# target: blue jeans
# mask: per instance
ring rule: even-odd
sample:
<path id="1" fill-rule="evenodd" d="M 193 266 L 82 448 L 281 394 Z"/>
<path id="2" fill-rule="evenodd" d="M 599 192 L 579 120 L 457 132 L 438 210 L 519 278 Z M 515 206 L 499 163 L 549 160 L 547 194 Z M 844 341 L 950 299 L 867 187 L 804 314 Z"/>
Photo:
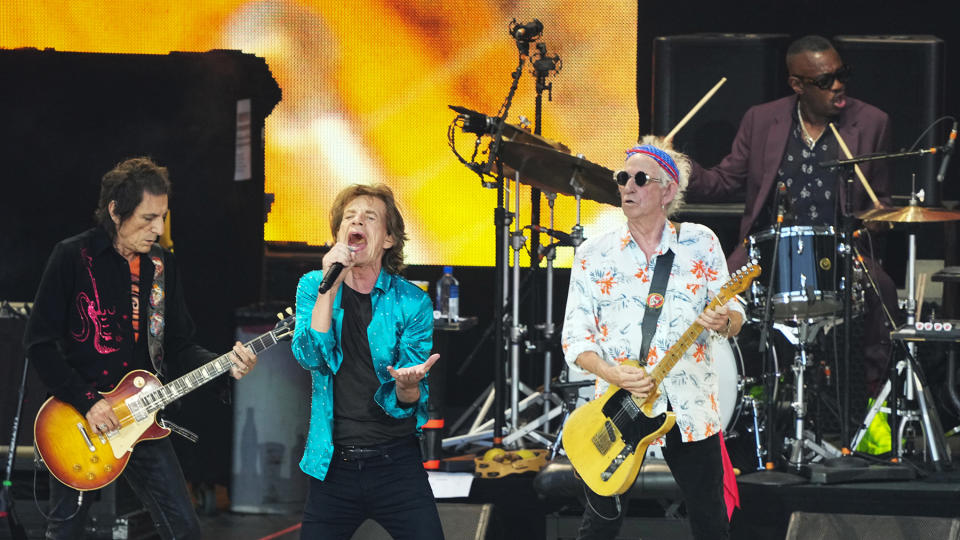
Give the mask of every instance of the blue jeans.
<path id="1" fill-rule="evenodd" d="M 180 466 L 169 437 L 158 440 L 144 441 L 135 446 L 130 459 L 122 475 L 150 513 L 158 534 L 165 539 L 197 539 L 201 537 L 199 521 L 193 507 Z M 49 540 L 84 538 L 84 529 L 93 500 L 92 493 L 85 493 L 82 507 L 77 511 L 78 491 L 64 485 L 51 476 L 49 506 L 50 514 L 45 537 Z"/>
<path id="2" fill-rule="evenodd" d="M 443 539 L 443 533 L 436 504 L 422 462 L 419 446 L 415 438 L 411 437 L 397 445 L 384 449 L 382 455 L 365 459 L 345 460 L 337 451 L 323 482 L 311 477 L 300 537 L 305 540 L 328 539 L 349 539 L 365 519 L 369 518 L 379 523 L 394 539 L 426 540 Z"/>

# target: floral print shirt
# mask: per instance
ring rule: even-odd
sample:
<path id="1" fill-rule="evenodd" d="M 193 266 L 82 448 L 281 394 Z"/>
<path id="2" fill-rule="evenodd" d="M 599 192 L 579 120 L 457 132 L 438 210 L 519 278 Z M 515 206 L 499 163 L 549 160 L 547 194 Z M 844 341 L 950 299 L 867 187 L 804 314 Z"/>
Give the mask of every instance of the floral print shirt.
<path id="1" fill-rule="evenodd" d="M 682 223 L 678 239 L 675 225 L 667 220 L 658 249 L 649 261 L 625 225 L 584 242 L 577 250 L 572 267 L 561 345 L 570 369 L 585 372 L 574 363 L 580 354 L 592 350 L 611 365 L 638 358 L 642 341 L 642 323 L 651 280 L 658 257 L 671 249 L 675 255 L 661 313 L 647 356 L 642 363 L 650 372 L 706 307 L 711 296 L 718 293 L 729 277 L 722 249 L 716 235 L 707 227 L 692 223 Z M 702 332 L 660 385 L 661 395 L 654 405 L 653 414 L 664 413 L 669 399 L 684 441 L 698 441 L 717 433 L 721 428 L 718 406 L 718 382 L 713 359 L 709 351 L 710 332 Z M 609 384 L 598 378 L 596 396 L 605 392 Z M 726 306 L 743 314 L 743 309 L 736 300 Z"/>

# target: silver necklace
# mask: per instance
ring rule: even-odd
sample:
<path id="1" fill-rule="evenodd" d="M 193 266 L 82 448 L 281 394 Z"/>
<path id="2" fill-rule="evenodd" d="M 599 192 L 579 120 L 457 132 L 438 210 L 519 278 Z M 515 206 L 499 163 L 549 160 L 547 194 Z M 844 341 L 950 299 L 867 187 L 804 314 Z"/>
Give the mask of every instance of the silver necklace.
<path id="1" fill-rule="evenodd" d="M 801 111 L 799 99 L 797 102 L 797 110 L 799 123 L 802 131 L 804 141 L 807 146 L 811 149 L 813 149 L 816 143 L 819 138 L 815 139 L 809 134 L 805 127 L 804 122 Z M 821 137 L 823 133 L 821 130 Z"/>

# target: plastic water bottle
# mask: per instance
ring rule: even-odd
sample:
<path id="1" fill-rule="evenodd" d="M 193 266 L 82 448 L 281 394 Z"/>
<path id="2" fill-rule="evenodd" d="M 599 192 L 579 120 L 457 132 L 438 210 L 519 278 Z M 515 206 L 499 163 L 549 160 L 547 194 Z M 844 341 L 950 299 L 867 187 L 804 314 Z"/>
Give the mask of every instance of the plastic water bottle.
<path id="1" fill-rule="evenodd" d="M 449 323 L 456 322 L 459 317 L 459 282 L 452 274 L 452 266 L 445 266 L 443 270 L 444 274 L 437 283 L 436 288 L 436 309 L 441 313 L 441 318 L 446 320 Z"/>

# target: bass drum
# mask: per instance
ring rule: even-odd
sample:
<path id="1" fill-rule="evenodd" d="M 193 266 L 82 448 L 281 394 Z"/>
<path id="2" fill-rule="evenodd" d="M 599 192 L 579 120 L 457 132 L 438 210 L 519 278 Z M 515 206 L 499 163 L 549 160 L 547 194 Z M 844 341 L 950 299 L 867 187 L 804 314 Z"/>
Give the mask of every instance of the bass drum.
<path id="1" fill-rule="evenodd" d="M 743 400 L 745 368 L 742 354 L 736 338 L 724 339 L 713 337 L 708 340 L 710 354 L 713 359 L 718 383 L 718 406 L 721 424 L 726 438 L 743 413 Z M 652 445 L 647 449 L 647 456 L 659 459 L 663 458 L 661 447 Z"/>

